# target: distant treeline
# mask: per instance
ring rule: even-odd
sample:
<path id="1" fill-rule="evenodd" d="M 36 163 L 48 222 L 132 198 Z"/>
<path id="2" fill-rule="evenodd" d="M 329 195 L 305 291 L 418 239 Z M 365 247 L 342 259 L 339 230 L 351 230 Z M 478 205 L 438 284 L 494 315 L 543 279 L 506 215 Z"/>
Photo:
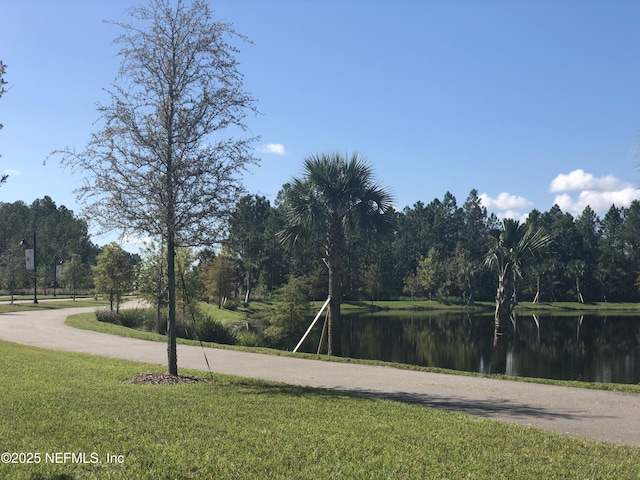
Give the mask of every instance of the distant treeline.
<path id="1" fill-rule="evenodd" d="M 503 224 L 483 207 L 476 190 L 472 190 L 461 207 L 451 192 L 426 204 L 419 202 L 393 214 L 393 230 L 387 237 L 357 233 L 347 240 L 343 273 L 343 291 L 346 300 L 378 300 L 414 297 L 470 302 L 476 300 L 494 301 L 497 283 L 496 274 L 483 266 L 489 236 Z M 556 205 L 546 212 L 533 210 L 526 221 L 542 228 L 553 238 L 550 246 L 517 281 L 517 299 L 547 301 L 639 301 L 638 285 L 640 240 L 640 202 L 634 200 L 628 208 L 611 206 L 602 219 L 588 206 L 577 218 L 563 211 Z M 286 250 L 278 241 L 277 234 L 284 226 L 284 196 L 282 191 L 273 205 L 263 196 L 247 195 L 240 200 L 228 226 L 228 240 L 219 250 L 200 253 L 201 261 L 215 257 L 224 261 L 224 281 L 231 297 L 269 297 L 293 275 L 307 280 L 314 299 L 324 299 L 327 295 L 327 269 L 322 260 L 324 235 L 321 231 Z M 79 263 L 86 274 L 80 288 L 91 288 L 90 266 L 94 265 L 100 248 L 91 242 L 86 223 L 63 206 L 59 207 L 47 196 L 27 206 L 24 202 L 0 203 L 0 289 L 28 288 L 33 285 L 33 274 L 25 269 L 24 249 L 30 247 L 36 237 L 39 288 L 62 286 L 71 273 L 68 268 Z M 62 265 L 63 276 L 55 280 L 56 265 Z M 216 273 L 217 283 L 222 278 Z"/>
<path id="2" fill-rule="evenodd" d="M 86 222 L 76 217 L 72 211 L 63 206 L 58 207 L 50 197 L 46 196 L 28 205 L 21 201 L 10 203 L 0 203 L 0 289 L 9 293 L 24 293 L 25 288 L 33 292 L 34 278 L 34 270 L 26 270 L 25 250 L 36 250 L 35 263 L 37 278 L 38 293 L 49 293 L 55 288 L 65 288 L 75 293 L 86 292 L 93 286 L 89 268 L 95 264 L 100 248 L 91 241 Z"/>
<path id="3" fill-rule="evenodd" d="M 497 276 L 482 265 L 489 236 L 503 225 L 494 214 L 489 215 L 483 206 L 476 190 L 472 190 L 461 207 L 450 192 L 426 204 L 419 202 L 394 213 L 393 233 L 387 237 L 360 235 L 348 239 L 343 272 L 343 289 L 346 300 L 378 300 L 412 296 L 469 302 L 476 300 L 492 301 L 496 294 Z M 627 208 L 612 206 L 601 220 L 589 206 L 576 218 L 555 205 L 547 212 L 531 211 L 526 222 L 542 227 L 552 239 L 551 245 L 517 281 L 517 299 L 532 301 L 635 301 L 640 300 L 638 290 L 638 257 L 640 246 L 640 202 L 635 201 Z M 273 291 L 285 282 L 289 275 L 302 276 L 309 279 L 315 299 L 326 299 L 326 268 L 322 262 L 323 232 L 287 252 L 277 243 L 276 234 L 284 224 L 283 194 L 272 205 L 265 197 L 245 196 L 239 203 L 230 225 L 228 245 L 221 252 L 236 263 L 238 290 L 262 293 Z"/>

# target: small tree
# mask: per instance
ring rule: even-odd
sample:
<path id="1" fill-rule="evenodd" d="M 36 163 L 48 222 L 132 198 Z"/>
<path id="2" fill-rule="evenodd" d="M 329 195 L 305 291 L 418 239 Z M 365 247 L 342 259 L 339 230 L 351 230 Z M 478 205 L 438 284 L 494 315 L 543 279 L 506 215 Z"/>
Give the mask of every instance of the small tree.
<path id="1" fill-rule="evenodd" d="M 74 253 L 69 261 L 64 262 L 62 269 L 62 280 L 67 287 L 71 289 L 73 299 L 75 302 L 78 289 L 85 284 L 88 274 L 88 268 L 86 264 L 82 263 L 80 256 Z"/>
<path id="2" fill-rule="evenodd" d="M 14 241 L 11 247 L 7 248 L 0 256 L 0 277 L 3 281 L 10 294 L 10 301 L 12 305 L 14 302 L 14 292 L 17 287 L 24 282 L 25 275 L 24 260 L 24 251 L 17 241 Z"/>
<path id="3" fill-rule="evenodd" d="M 110 309 L 113 313 L 115 302 L 116 312 L 118 313 L 123 296 L 131 290 L 133 277 L 133 269 L 128 254 L 118 245 L 114 241 L 110 244 L 105 246 L 103 250 L 97 257 L 97 265 L 93 267 L 94 283 L 97 294 L 103 294 L 108 296 L 110 304 Z"/>
<path id="4" fill-rule="evenodd" d="M 296 342 L 302 335 L 309 322 L 311 311 L 309 300 L 309 285 L 308 280 L 304 277 L 291 276 L 286 284 L 276 291 L 276 299 L 268 313 L 267 318 L 269 325 L 265 330 L 265 337 L 277 343 L 283 343 L 286 349 L 294 348 Z"/>
<path id="5" fill-rule="evenodd" d="M 367 268 L 364 274 L 364 283 L 367 294 L 369 295 L 373 305 L 374 300 L 379 300 L 379 295 L 382 283 L 382 272 L 378 264 L 370 264 Z"/>
<path id="6" fill-rule="evenodd" d="M 412 273 L 406 277 L 403 288 L 403 293 L 410 295 L 411 301 L 413 304 L 414 297 L 420 295 L 423 290 L 423 287 L 416 273 Z"/>
<path id="7" fill-rule="evenodd" d="M 205 293 L 210 297 L 217 299 L 218 308 L 222 308 L 225 299 L 232 295 L 237 278 L 235 262 L 233 258 L 223 251 L 212 260 L 211 259 L 203 269 Z"/>
<path id="8" fill-rule="evenodd" d="M 145 4 L 129 10 L 135 23 L 116 23 L 124 32 L 115 41 L 120 47 L 120 70 L 112 89 L 108 91 L 111 103 L 99 106 L 103 127 L 93 134 L 85 150 L 79 153 L 69 149 L 60 152 L 63 164 L 85 172 L 85 184 L 77 191 L 87 207 L 85 212 L 105 229 L 161 238 L 166 249 L 168 315 L 167 333 L 168 373 L 177 376 L 176 323 L 176 251 L 178 247 L 210 245 L 222 241 L 226 222 L 242 191 L 240 175 L 248 164 L 255 162 L 252 145 L 255 139 L 244 137 L 246 115 L 255 111 L 254 100 L 243 88 L 243 77 L 238 68 L 237 49 L 231 42 L 248 40 L 233 29 L 231 24 L 214 20 L 207 0 L 150 0 Z"/>
<path id="9" fill-rule="evenodd" d="M 433 247 L 429 249 L 427 257 L 421 260 L 417 268 L 417 277 L 424 290 L 428 292 L 429 296 L 429 300 L 432 300 L 432 293 L 439 290 L 438 289 L 444 281 L 445 274 L 444 270 L 445 264 L 440 253 Z"/>
<path id="10" fill-rule="evenodd" d="M 158 325 L 160 325 L 162 316 L 162 310 L 166 307 L 167 301 L 167 285 L 166 252 L 162 245 L 157 246 L 155 242 L 152 242 L 144 248 L 142 260 L 138 266 L 137 273 L 137 287 L 140 294 L 145 300 L 156 307 L 156 320 Z"/>

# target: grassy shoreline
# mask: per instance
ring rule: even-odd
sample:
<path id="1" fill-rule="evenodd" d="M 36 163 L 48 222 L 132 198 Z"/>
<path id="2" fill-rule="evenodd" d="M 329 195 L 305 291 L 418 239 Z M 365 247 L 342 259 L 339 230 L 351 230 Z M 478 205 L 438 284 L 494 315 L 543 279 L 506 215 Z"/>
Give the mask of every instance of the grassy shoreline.
<path id="1" fill-rule="evenodd" d="M 360 479 L 391 478 L 550 478 L 636 478 L 640 477 L 639 449 L 567 437 L 520 426 L 396 402 L 220 375 L 215 382 L 174 385 L 133 385 L 126 382 L 136 374 L 163 370 L 162 366 L 40 349 L 0 341 L 3 354 L 0 358 L 0 403 L 0 434 L 4 451 L 40 453 L 40 463 L 25 464 L 0 463 L 0 478 L 29 479 L 221 478 L 308 478 Z M 46 452 L 84 453 L 88 463 L 44 462 Z M 118 461 L 107 462 L 110 455 L 117 456 Z M 198 376 L 202 372 L 183 372 Z"/>
<path id="2" fill-rule="evenodd" d="M 470 305 L 424 300 L 392 300 L 394 301 L 354 302 L 347 301 L 342 303 L 342 310 L 347 312 L 356 310 L 397 311 L 409 310 L 418 311 L 440 310 L 486 312 L 493 312 L 496 303 L 485 301 L 480 301 Z M 596 313 L 600 312 L 607 313 L 630 312 L 640 314 L 640 303 L 620 303 L 598 302 L 585 303 L 573 302 L 540 302 L 536 303 L 523 301 L 516 305 L 516 313 L 536 313 L 543 314 L 569 312 L 577 314 L 585 313 Z M 320 308 L 323 302 L 313 302 L 314 307 Z"/>

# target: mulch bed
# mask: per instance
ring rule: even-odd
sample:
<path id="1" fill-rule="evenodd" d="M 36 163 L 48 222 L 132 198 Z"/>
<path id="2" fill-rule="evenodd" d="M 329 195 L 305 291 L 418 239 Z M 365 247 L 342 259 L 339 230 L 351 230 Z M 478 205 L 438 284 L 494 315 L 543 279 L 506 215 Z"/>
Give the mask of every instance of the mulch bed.
<path id="1" fill-rule="evenodd" d="M 164 385 L 184 383 L 212 382 L 212 378 L 203 378 L 187 376 L 173 375 L 166 373 L 142 373 L 144 374 L 139 374 L 129 380 L 128 383 L 133 384 L 158 385 Z"/>

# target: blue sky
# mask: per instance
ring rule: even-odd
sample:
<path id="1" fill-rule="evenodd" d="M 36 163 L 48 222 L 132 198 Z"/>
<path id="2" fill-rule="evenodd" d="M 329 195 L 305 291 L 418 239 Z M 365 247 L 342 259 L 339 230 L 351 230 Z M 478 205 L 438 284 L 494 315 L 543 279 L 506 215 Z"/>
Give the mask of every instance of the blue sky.
<path id="1" fill-rule="evenodd" d="M 299 173 L 304 157 L 319 152 L 361 153 L 372 164 L 381 183 L 391 188 L 398 208 L 439 198 L 450 190 L 461 206 L 472 187 L 478 190 L 487 208 L 501 216 L 524 217 L 533 207 L 545 212 L 554 204 L 577 216 L 588 203 L 602 216 L 612 203 L 624 207 L 640 195 L 640 171 L 637 151 L 640 144 L 640 28 L 640 1 L 506 1 L 227 0 L 210 2 L 217 15 L 254 42 L 238 45 L 246 89 L 255 96 L 260 115 L 247 120 L 251 133 L 261 137 L 255 152 L 262 162 L 245 176 L 245 188 L 273 200 L 283 184 Z M 95 103 L 106 99 L 102 90 L 111 86 L 119 64 L 113 41 L 120 29 L 101 20 L 127 20 L 126 9 L 133 1 L 41 0 L 1 0 L 0 58 L 7 64 L 8 91 L 0 100 L 0 170 L 12 175 L 0 189 L 0 202 L 32 201 L 45 195 L 79 213 L 81 209 L 72 192 L 80 177 L 62 169 L 55 160 L 42 164 L 49 151 L 67 146 L 81 150 L 97 127 Z"/>

